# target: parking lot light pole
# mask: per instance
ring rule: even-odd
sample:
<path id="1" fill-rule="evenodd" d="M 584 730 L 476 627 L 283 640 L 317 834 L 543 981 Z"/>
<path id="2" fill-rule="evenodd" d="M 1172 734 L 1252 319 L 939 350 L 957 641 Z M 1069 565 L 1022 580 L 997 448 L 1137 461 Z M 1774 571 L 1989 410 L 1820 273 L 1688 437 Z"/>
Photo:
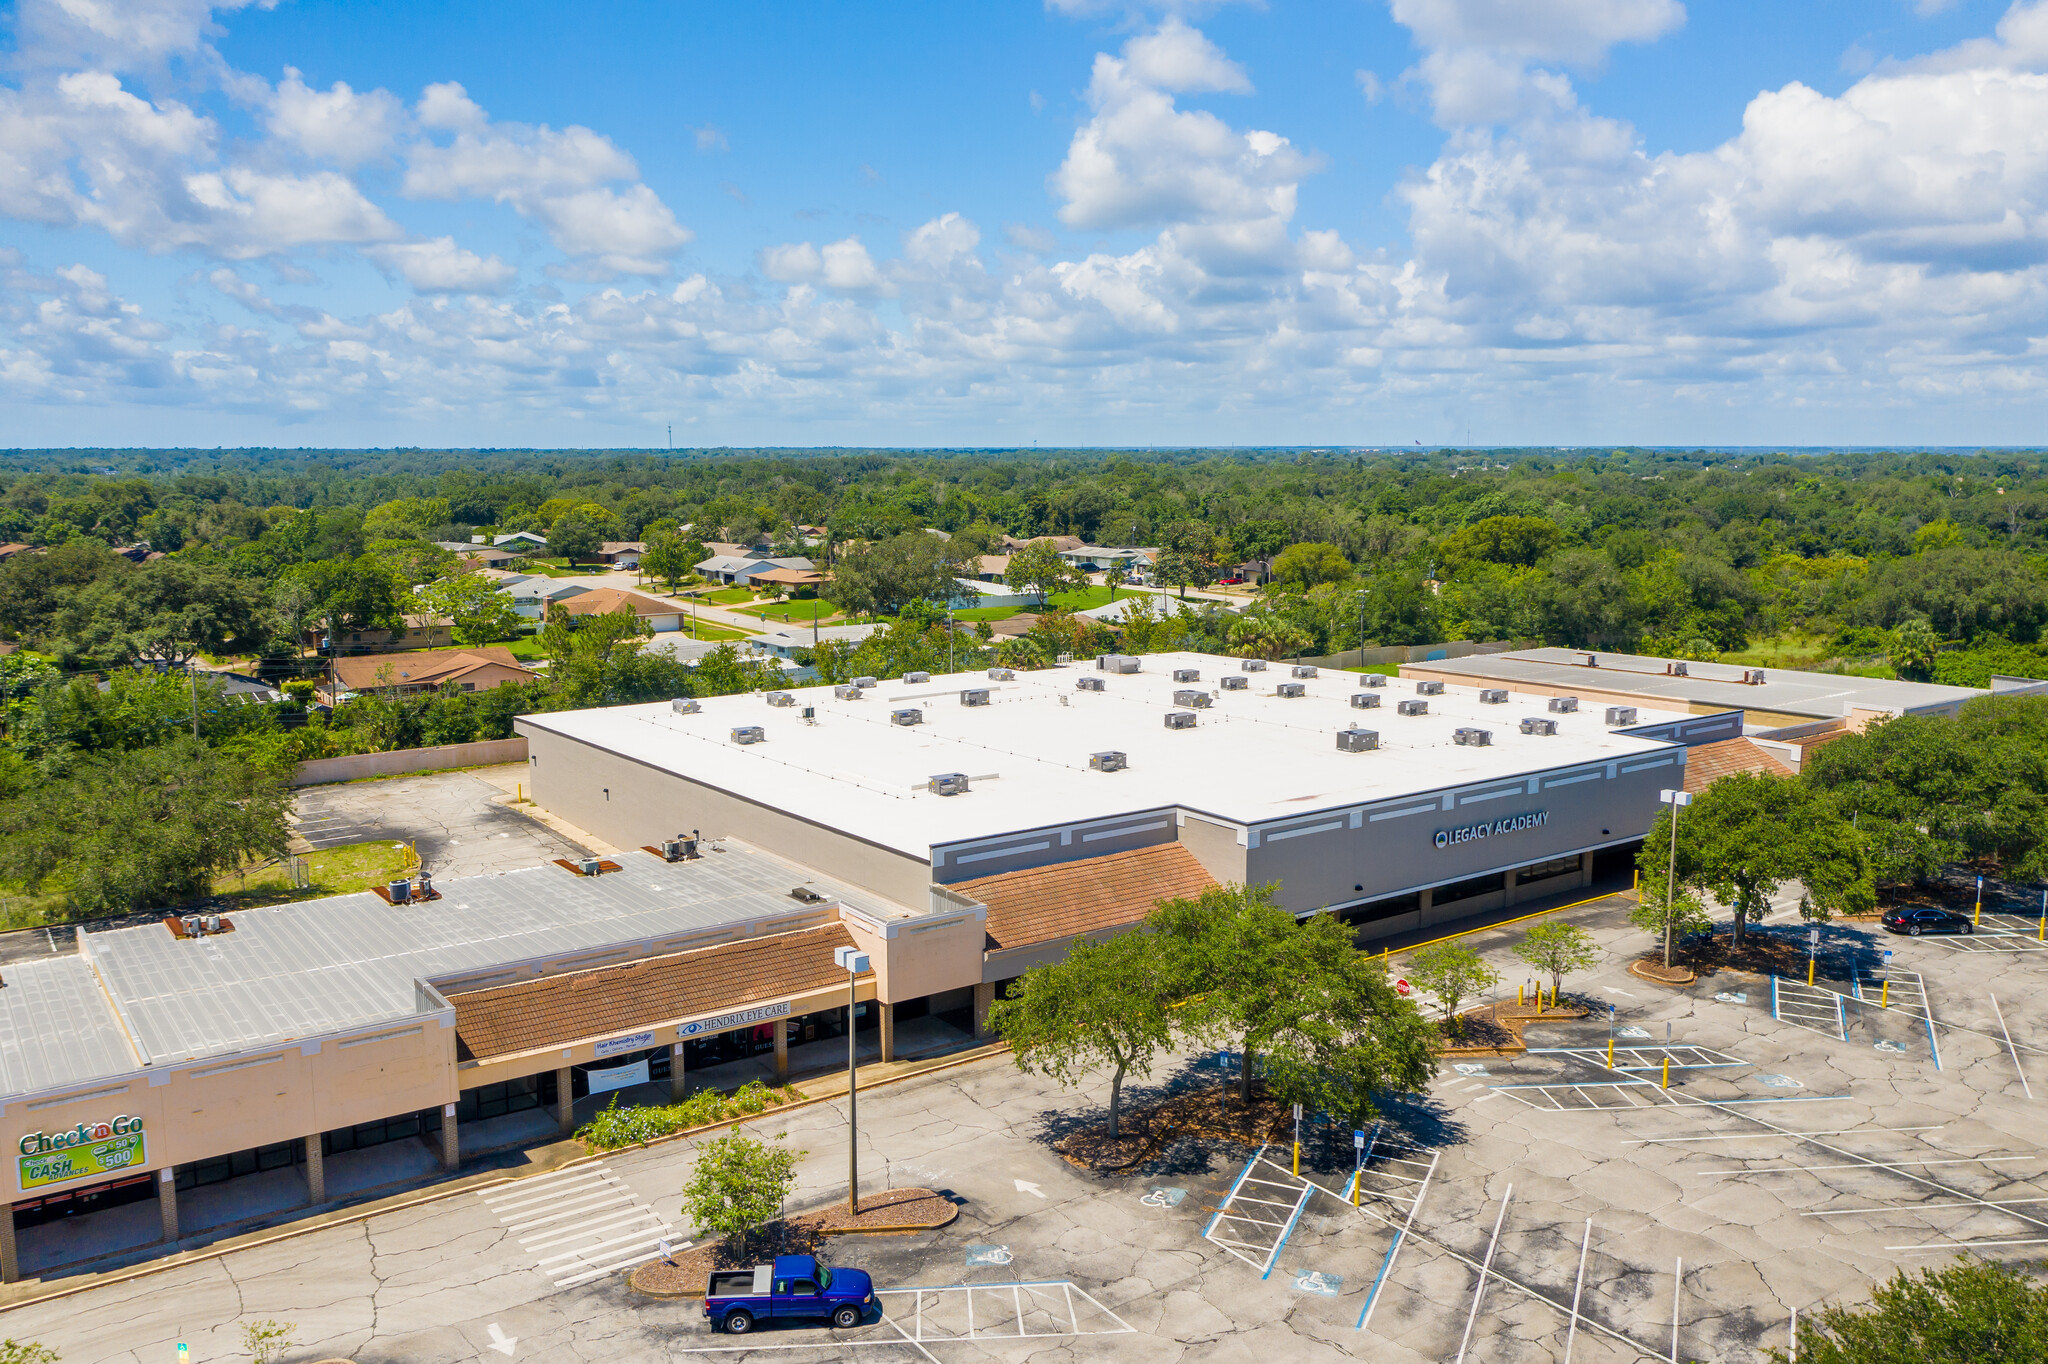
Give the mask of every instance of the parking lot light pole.
<path id="1" fill-rule="evenodd" d="M 835 964 L 848 972 L 849 989 L 847 1011 L 848 1067 L 849 1170 L 848 1214 L 858 1214 L 857 1192 L 858 1182 L 856 1102 L 856 1054 L 857 1040 L 855 991 L 857 978 L 871 969 L 870 956 L 851 946 L 835 948 Z"/>
<path id="2" fill-rule="evenodd" d="M 1673 966 L 1673 922 L 1675 894 L 1676 834 L 1680 809 L 1691 803 L 1692 795 L 1682 790 L 1665 789 L 1660 792 L 1659 801 L 1672 807 L 1669 862 L 1667 876 L 1664 945 L 1664 966 L 1668 970 Z M 1738 907 L 1738 914 L 1744 912 Z"/>

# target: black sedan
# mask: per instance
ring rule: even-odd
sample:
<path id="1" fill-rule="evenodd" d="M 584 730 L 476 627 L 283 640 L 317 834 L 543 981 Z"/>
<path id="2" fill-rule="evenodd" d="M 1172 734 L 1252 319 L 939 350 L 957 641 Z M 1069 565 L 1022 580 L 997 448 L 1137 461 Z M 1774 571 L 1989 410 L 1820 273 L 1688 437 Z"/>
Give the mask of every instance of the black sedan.
<path id="1" fill-rule="evenodd" d="M 1974 925 L 1969 917 L 1934 908 L 1901 908 L 1888 911 L 1882 916 L 1882 926 L 1889 932 L 1918 936 L 1927 933 L 1974 933 Z"/>

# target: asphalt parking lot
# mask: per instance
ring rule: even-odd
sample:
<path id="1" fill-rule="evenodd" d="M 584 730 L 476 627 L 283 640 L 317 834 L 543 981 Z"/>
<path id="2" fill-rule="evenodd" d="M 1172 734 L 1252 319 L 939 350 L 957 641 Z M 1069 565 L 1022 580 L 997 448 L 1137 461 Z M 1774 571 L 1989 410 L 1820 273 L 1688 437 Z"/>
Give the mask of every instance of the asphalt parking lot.
<path id="1" fill-rule="evenodd" d="M 498 801 L 510 788 L 500 779 L 509 769 L 493 768 L 403 776 L 302 788 L 297 794 L 294 830 L 317 849 L 371 841 L 413 841 L 425 865 L 438 876 L 446 878 L 525 868 L 558 858 L 579 856 L 584 851 L 547 827 Z"/>
<path id="2" fill-rule="evenodd" d="M 1312 1128 L 1303 1180 L 1293 1177 L 1288 1153 L 1182 1142 L 1124 1177 L 1080 1172 L 1048 1146 L 1102 1096 L 1058 1091 L 996 1058 L 864 1094 L 860 1107 L 863 1187 L 929 1185 L 956 1197 L 962 1216 L 939 1232 L 835 1242 L 832 1258 L 872 1272 L 885 1312 L 859 1329 L 773 1328 L 743 1339 L 712 1333 L 695 1303 L 650 1302 L 562 1251 L 561 1233 L 476 1192 L 4 1314 L 0 1335 L 42 1339 L 77 1361 L 163 1359 L 183 1340 L 196 1361 L 238 1358 L 235 1322 L 266 1316 L 295 1322 L 308 1349 L 292 1358 L 403 1362 L 603 1358 L 608 1361 L 1239 1360 L 1523 1361 L 1752 1360 L 1785 1341 L 1791 1317 L 1826 1301 L 1856 1301 L 1893 1268 L 1941 1264 L 1965 1244 L 1994 1257 L 2030 1258 L 2048 1235 L 2038 1091 L 2048 1078 L 2048 950 L 2008 935 L 1908 940 L 1837 925 L 1831 962 L 1893 957 L 1893 991 L 1881 1010 L 1862 972 L 1796 1017 L 1792 989 L 1724 972 L 1680 993 L 1624 973 L 1645 940 L 1612 904 L 1573 912 L 1611 948 L 1604 965 L 1576 985 L 1615 1013 L 1617 1070 L 1607 1067 L 1605 1017 L 1533 1034 L 1527 1056 L 1446 1063 L 1430 1093 L 1391 1102 L 1352 1209 L 1350 1134 Z M 680 1143 L 616 1155 L 574 1177 L 605 1181 L 606 1206 L 631 1237 L 692 1235 L 676 1211 L 694 1148 Z M 795 1206 L 844 1196 L 844 1108 L 824 1103 L 752 1124 L 803 1149 Z M 1160 1066 L 1153 1084 L 1218 1086 L 1207 1060 Z M 1475 942 L 1509 974 L 1514 927 Z"/>

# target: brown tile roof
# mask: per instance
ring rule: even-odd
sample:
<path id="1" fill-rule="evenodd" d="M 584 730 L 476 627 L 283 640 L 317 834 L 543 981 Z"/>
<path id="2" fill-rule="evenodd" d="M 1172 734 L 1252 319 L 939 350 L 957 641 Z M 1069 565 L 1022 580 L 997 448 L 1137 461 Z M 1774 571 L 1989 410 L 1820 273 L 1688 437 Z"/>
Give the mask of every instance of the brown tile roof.
<path id="1" fill-rule="evenodd" d="M 1192 898 L 1215 881 L 1183 845 L 1173 843 L 952 884 L 951 889 L 988 906 L 987 934 L 997 948 L 1018 947 L 1131 924 L 1143 918 L 1161 898 Z"/>
<path id="2" fill-rule="evenodd" d="M 682 613 L 686 608 L 675 602 L 666 602 L 634 592 L 611 588 L 597 588 L 574 596 L 561 599 L 561 603 L 571 615 L 606 614 L 628 607 L 641 617 Z"/>
<path id="3" fill-rule="evenodd" d="M 494 645 L 452 650 L 430 650 L 342 657 L 334 662 L 335 675 L 342 686 L 355 691 L 381 686 L 403 686 L 436 685 L 489 665 L 514 669 L 531 679 L 539 675 L 524 667 L 507 647 Z"/>
<path id="4" fill-rule="evenodd" d="M 1697 794 L 1722 777 L 1739 772 L 1757 772 L 1788 777 L 1795 775 L 1792 768 L 1775 755 L 1746 737 L 1694 747 L 1688 750 L 1684 790 Z"/>
<path id="5" fill-rule="evenodd" d="M 455 1010 L 459 1060 L 481 1060 L 572 1043 L 810 992 L 847 979 L 833 960 L 834 949 L 853 943 L 842 924 L 827 926 L 451 996 Z"/>

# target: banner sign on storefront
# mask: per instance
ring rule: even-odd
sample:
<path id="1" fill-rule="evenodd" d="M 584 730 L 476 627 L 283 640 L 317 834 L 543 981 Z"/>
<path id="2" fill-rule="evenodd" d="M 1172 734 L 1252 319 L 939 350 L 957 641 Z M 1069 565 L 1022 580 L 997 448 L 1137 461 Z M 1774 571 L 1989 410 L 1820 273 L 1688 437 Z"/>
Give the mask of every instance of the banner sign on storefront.
<path id="1" fill-rule="evenodd" d="M 654 1045 L 656 1033 L 652 1030 L 596 1043 L 593 1050 L 596 1057 L 601 1058 L 628 1052 L 646 1049 Z"/>
<path id="2" fill-rule="evenodd" d="M 590 1094 L 596 1094 L 619 1090 L 650 1082 L 650 1064 L 644 1059 L 629 1065 L 601 1070 L 594 1069 L 586 1071 Z"/>
<path id="3" fill-rule="evenodd" d="M 787 1002 L 775 1004 L 684 1024 L 677 1028 L 678 1036 L 688 1038 L 718 1033 L 791 1014 L 791 1005 Z"/>
<path id="4" fill-rule="evenodd" d="M 18 1143 L 20 1186 L 24 1191 L 104 1175 L 141 1166 L 147 1162 L 142 1117 L 122 1115 L 110 1121 L 83 1124 L 59 1133 L 32 1132 L 23 1136 Z"/>

